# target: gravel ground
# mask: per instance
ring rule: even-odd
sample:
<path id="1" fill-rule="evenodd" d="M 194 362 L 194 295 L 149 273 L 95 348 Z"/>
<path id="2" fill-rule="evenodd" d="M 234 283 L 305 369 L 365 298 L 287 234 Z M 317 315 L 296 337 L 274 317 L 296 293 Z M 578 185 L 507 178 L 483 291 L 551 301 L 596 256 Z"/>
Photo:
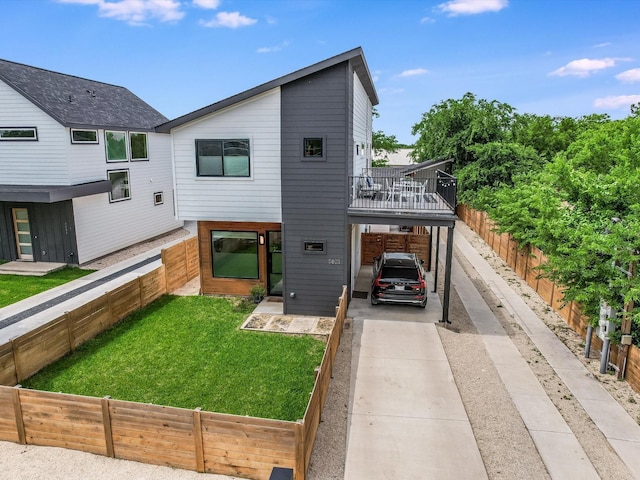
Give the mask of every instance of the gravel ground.
<path id="1" fill-rule="evenodd" d="M 499 377 L 459 298 L 453 289 L 450 307 L 451 329 L 442 327 L 438 330 L 479 446 L 490 479 L 550 478 L 526 429 Z M 0 480 L 25 480 L 118 480 L 122 478 L 188 480 L 204 477 L 199 473 L 114 459 L 68 450 L 0 442 Z M 504 327 L 577 437 L 602 478 L 629 479 L 633 478 L 581 407 L 513 319 L 464 259 L 458 259 Z M 308 480 L 335 480 L 343 478 L 345 457 L 351 364 L 351 324 L 347 321 L 337 356 L 321 422 L 319 427 L 308 473 Z M 549 308 L 486 244 L 463 224 L 459 223 L 456 234 L 464 235 L 493 267 L 499 272 L 602 383 L 635 420 L 640 421 L 640 396 L 624 382 L 619 382 L 611 375 L 599 375 L 599 358 L 583 359 L 584 341 L 569 329 L 563 319 Z M 122 251 L 86 265 L 98 269 L 190 234 L 187 230 L 178 230 L 164 237 Z M 230 479 L 234 477 L 207 475 L 203 478 Z"/>

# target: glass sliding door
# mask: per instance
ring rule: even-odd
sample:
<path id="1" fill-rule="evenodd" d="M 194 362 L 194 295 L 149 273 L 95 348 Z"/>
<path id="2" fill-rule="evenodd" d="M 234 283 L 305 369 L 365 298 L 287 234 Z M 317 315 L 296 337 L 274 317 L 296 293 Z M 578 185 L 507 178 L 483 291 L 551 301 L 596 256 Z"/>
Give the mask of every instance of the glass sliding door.
<path id="1" fill-rule="evenodd" d="M 268 294 L 274 296 L 282 296 L 283 290 L 282 250 L 282 235 L 280 231 L 269 231 L 267 234 L 268 240 L 267 244 L 268 250 L 267 248 L 268 290 Z"/>
<path id="2" fill-rule="evenodd" d="M 26 208 L 13 208 L 12 211 L 13 223 L 16 241 L 17 255 L 19 260 L 34 261 L 30 226 L 28 212 Z"/>

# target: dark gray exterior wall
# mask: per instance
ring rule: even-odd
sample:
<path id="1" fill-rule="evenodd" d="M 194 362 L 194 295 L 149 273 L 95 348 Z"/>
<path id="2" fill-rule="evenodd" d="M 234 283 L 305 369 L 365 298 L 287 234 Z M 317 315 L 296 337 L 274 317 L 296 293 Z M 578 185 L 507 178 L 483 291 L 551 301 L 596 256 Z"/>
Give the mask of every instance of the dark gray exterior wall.
<path id="1" fill-rule="evenodd" d="M 77 264 L 77 245 L 72 200 L 48 204 L 42 203 L 24 203 L 0 202 L 0 260 L 13 260 L 17 259 L 11 212 L 11 208 L 27 208 L 29 216 L 32 238 L 34 261 Z"/>
<path id="2" fill-rule="evenodd" d="M 333 315 L 343 285 L 347 283 L 350 264 L 350 228 L 346 217 L 348 180 L 352 162 L 352 114 L 353 106 L 352 69 L 348 61 L 282 86 L 281 87 L 282 208 L 284 249 L 284 312 L 290 314 L 313 315 Z M 323 160 L 310 160 L 303 157 L 303 141 L 304 137 L 323 137 L 325 154 Z M 325 253 L 303 253 L 303 241 L 325 241 Z"/>

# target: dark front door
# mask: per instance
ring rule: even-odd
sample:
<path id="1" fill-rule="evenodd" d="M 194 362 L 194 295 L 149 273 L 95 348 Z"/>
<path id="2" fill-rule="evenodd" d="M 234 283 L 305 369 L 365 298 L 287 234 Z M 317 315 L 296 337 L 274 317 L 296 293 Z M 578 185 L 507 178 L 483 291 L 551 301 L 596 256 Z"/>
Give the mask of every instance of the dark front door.
<path id="1" fill-rule="evenodd" d="M 270 231 L 266 233 L 268 238 L 267 251 L 267 255 L 268 283 L 267 287 L 268 291 L 268 295 L 275 296 L 282 296 L 283 290 L 282 256 L 282 235 L 280 231 Z"/>

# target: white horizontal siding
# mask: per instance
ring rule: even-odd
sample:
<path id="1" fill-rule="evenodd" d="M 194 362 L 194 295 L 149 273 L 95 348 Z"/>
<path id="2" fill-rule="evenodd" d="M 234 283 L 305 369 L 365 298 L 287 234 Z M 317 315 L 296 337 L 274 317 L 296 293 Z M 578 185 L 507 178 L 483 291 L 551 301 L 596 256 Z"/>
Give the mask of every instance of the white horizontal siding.
<path id="1" fill-rule="evenodd" d="M 68 148 L 67 147 L 71 184 L 77 184 L 100 180 L 106 178 L 105 173 L 106 155 L 104 137 L 104 130 L 98 130 L 98 144 L 71 144 L 70 130 L 68 127 L 66 130 Z"/>
<path id="2" fill-rule="evenodd" d="M 0 80 L 0 127 L 37 127 L 38 141 L 0 141 L 0 183 L 15 185 L 70 185 L 66 154 L 69 138 L 65 128 L 39 108 L 6 84 Z"/>
<path id="3" fill-rule="evenodd" d="M 79 263 L 84 263 L 112 252 L 180 227 L 184 224 L 174 218 L 173 193 L 173 182 L 171 164 L 171 139 L 169 135 L 159 134 L 148 134 L 150 161 L 140 162 L 127 162 L 112 164 L 103 163 L 102 179 L 107 178 L 107 170 L 129 169 L 131 200 L 109 203 L 108 193 L 73 199 L 78 246 Z M 161 205 L 154 205 L 154 192 L 163 192 L 165 202 Z"/>
<path id="4" fill-rule="evenodd" d="M 372 104 L 357 74 L 353 73 L 354 94 L 353 111 L 353 131 L 354 153 L 354 170 L 353 175 L 361 175 L 363 169 L 368 167 L 370 163 L 367 159 L 371 157 L 372 125 Z M 360 151 L 360 155 L 357 155 L 355 145 L 359 144 L 364 145 L 364 151 Z"/>
<path id="5" fill-rule="evenodd" d="M 178 217 L 183 220 L 258 221 L 281 222 L 281 210 L 280 133 L 280 89 L 275 89 L 175 129 L 172 134 Z M 195 139 L 245 139 L 250 139 L 250 160 L 251 178 L 209 178 L 196 176 Z"/>

